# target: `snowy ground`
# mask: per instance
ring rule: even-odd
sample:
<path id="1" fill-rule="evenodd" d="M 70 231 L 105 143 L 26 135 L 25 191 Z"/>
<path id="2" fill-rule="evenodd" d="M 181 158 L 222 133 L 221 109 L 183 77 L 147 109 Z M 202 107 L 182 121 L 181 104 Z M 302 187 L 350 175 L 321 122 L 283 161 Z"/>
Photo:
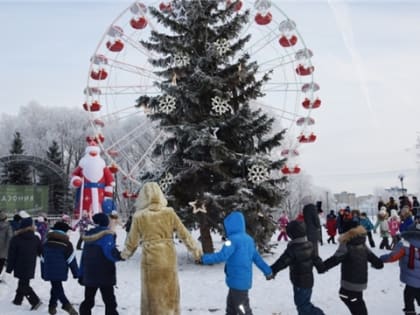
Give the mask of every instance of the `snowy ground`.
<path id="1" fill-rule="evenodd" d="M 227 288 L 224 282 L 223 264 L 211 266 L 201 266 L 195 265 L 191 257 L 186 251 L 182 244 L 177 243 L 182 314 L 189 315 L 211 314 L 218 315 L 224 314 L 225 301 L 227 293 Z M 279 273 L 275 280 L 267 281 L 258 269 L 254 269 L 254 285 L 250 292 L 251 305 L 254 315 L 286 315 L 297 314 L 293 301 L 293 292 L 287 269 Z M 370 315 L 393 315 L 402 314 L 403 300 L 402 294 L 404 286 L 399 280 L 399 270 L 398 263 L 386 264 L 383 270 L 370 269 L 368 288 L 364 294 Z M 138 250 L 131 259 L 117 264 L 117 273 L 118 285 L 116 291 L 119 313 L 123 315 L 140 315 L 139 307 L 140 301 L 140 274 L 139 270 L 140 250 Z M 47 314 L 50 284 L 40 279 L 39 262 L 36 274 L 36 279 L 32 280 L 31 285 L 43 301 L 43 305 L 36 311 L 29 311 L 30 305 L 25 301 L 22 306 L 16 306 L 11 303 L 18 281 L 8 274 L 2 275 L 6 283 L 0 283 L 0 315 Z M 338 266 L 323 275 L 315 274 L 315 285 L 313 291 L 313 303 L 323 309 L 326 314 L 343 315 L 350 313 L 339 299 L 338 294 L 340 274 L 340 267 Z M 82 300 L 84 289 L 72 277 L 64 284 L 67 296 L 72 303 L 78 305 Z M 282 240 L 275 250 L 275 254 L 264 257 L 268 264 L 273 263 L 284 250 L 286 243 Z M 337 245 L 325 244 L 320 249 L 320 255 L 324 260 L 334 253 Z M 103 303 L 98 292 L 96 300 L 97 304 L 93 311 L 93 315 L 104 314 Z M 117 242 L 122 249 L 126 232 L 120 230 L 118 234 Z M 216 248 L 220 248 L 222 244 L 219 237 L 215 235 L 214 239 Z M 74 245 L 78 236 L 78 232 L 69 232 Z M 375 248 L 374 252 L 379 255 L 387 251 Z M 379 235 L 375 234 L 375 240 L 379 245 Z M 66 314 L 63 310 L 59 309 L 58 314 Z"/>

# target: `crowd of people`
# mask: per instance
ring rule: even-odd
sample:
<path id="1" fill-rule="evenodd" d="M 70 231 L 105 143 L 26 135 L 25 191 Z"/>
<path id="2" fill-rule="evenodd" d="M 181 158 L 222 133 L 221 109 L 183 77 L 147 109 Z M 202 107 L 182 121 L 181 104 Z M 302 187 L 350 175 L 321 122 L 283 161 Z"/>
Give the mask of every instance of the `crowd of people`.
<path id="1" fill-rule="evenodd" d="M 229 289 L 226 305 L 226 315 L 252 314 L 248 293 L 252 286 L 252 265 L 255 264 L 268 280 L 272 280 L 282 270 L 288 268 L 293 288 L 295 305 L 299 315 L 323 315 L 323 310 L 312 303 L 311 299 L 314 283 L 313 268 L 321 274 L 341 264 L 341 275 L 339 296 L 352 314 L 362 315 L 369 314 L 362 295 L 368 284 L 368 263 L 374 268 L 381 269 L 385 263 L 400 261 L 401 280 L 405 285 L 403 296 L 405 315 L 416 315 L 414 301 L 420 302 L 420 259 L 420 213 L 416 199 L 400 198 L 400 204 L 396 204 L 392 197 L 387 203 L 379 203 L 375 225 L 365 213 L 346 207 L 335 213 L 334 209 L 327 214 L 325 224 L 321 224 L 319 215 L 322 211 L 320 203 L 307 202 L 296 218 L 290 221 L 286 212 L 282 212 L 278 221 L 280 234 L 277 241 L 287 240 L 287 247 L 270 267 L 259 254 L 253 238 L 247 234 L 245 219 L 240 209 L 232 211 L 224 218 L 226 239 L 222 248 L 214 253 L 203 254 L 201 249 L 172 208 L 168 206 L 165 197 L 157 183 L 147 183 L 142 188 L 138 196 L 135 213 L 123 227 L 116 211 L 109 214 L 99 213 L 91 216 L 86 211 L 75 224 L 65 215 L 49 228 L 45 216 L 33 218 L 24 211 L 19 212 L 8 223 L 6 214 L 0 211 L 0 275 L 4 268 L 18 279 L 16 292 L 12 304 L 21 305 L 25 297 L 34 311 L 43 303 L 30 284 L 35 275 L 37 257 L 41 258 L 41 277 L 51 285 L 48 307 L 48 314 L 57 314 L 58 302 L 69 315 L 89 315 L 94 307 L 96 292 L 100 291 L 107 315 L 118 315 L 117 302 L 114 292 L 117 277 L 116 263 L 130 258 L 140 245 L 142 249 L 141 262 L 141 314 L 177 315 L 181 314 L 176 249 L 173 239 L 174 232 L 192 254 L 196 263 L 205 265 L 225 262 L 226 285 Z M 70 273 L 84 288 L 84 298 L 77 311 L 67 297 L 62 286 Z M 328 244 L 338 244 L 335 253 L 326 259 L 320 258 L 318 246 L 322 241 L 322 226 L 326 229 Z M 127 232 L 124 249 L 120 252 L 116 246 L 116 225 L 126 228 Z M 379 257 L 369 249 L 376 246 L 371 234 L 378 231 L 381 238 L 380 249 L 389 250 Z M 78 230 L 80 236 L 75 249 L 69 239 L 68 230 Z M 81 250 L 80 262 L 76 260 L 75 250 Z"/>
<path id="2" fill-rule="evenodd" d="M 313 284 L 312 269 L 314 265 L 319 273 L 325 272 L 336 265 L 341 264 L 341 286 L 338 294 L 352 314 L 363 315 L 368 313 L 366 305 L 363 299 L 363 292 L 367 287 L 367 267 L 369 262 L 373 268 L 381 269 L 385 263 L 400 261 L 400 281 L 406 284 L 403 294 L 404 306 L 403 310 L 405 315 L 416 315 L 415 306 L 415 301 L 420 305 L 420 238 L 420 206 L 416 196 L 412 196 L 412 200 L 407 196 L 401 196 L 397 204 L 392 196 L 386 203 L 379 201 L 375 225 L 366 213 L 349 207 L 342 208 L 337 213 L 331 209 L 326 218 L 324 227 L 328 236 L 327 243 L 336 244 L 336 235 L 339 234 L 338 247 L 334 255 L 327 259 L 322 261 L 318 254 L 318 243 L 322 245 L 321 226 L 319 216 L 322 212 L 319 204 L 307 204 L 294 220 L 290 221 L 284 211 L 278 219 L 279 236 L 277 238 L 280 242 L 285 230 L 291 239 L 284 253 L 272 267 L 274 275 L 280 270 L 290 266 L 290 278 L 294 286 L 295 302 L 299 315 L 312 314 L 325 314 L 322 310 L 312 304 L 310 300 Z M 376 233 L 379 231 L 381 241 L 378 248 L 391 251 L 378 257 L 368 248 L 367 243 L 372 249 L 376 246 L 372 233 Z"/>
<path id="3" fill-rule="evenodd" d="M 120 252 L 117 250 L 115 242 L 116 237 L 115 226 L 121 223 L 117 212 L 113 211 L 108 215 L 99 212 L 91 217 L 86 210 L 73 226 L 70 215 L 63 214 L 60 219 L 50 225 L 46 215 L 40 215 L 34 218 L 22 209 L 8 222 L 6 212 L 0 210 L 0 276 L 4 269 L 18 280 L 16 292 L 12 303 L 21 306 L 25 298 L 30 304 L 30 310 L 37 310 L 42 303 L 39 297 L 29 283 L 35 276 L 37 258 L 40 257 L 41 265 L 41 279 L 50 282 L 51 287 L 48 308 L 48 314 L 57 314 L 58 302 L 62 303 L 60 307 L 70 315 L 90 314 L 94 304 L 95 292 L 100 289 L 105 305 L 106 314 L 118 315 L 117 305 L 113 291 L 116 280 L 115 262 L 121 260 Z M 69 271 L 85 288 L 84 299 L 78 312 L 66 297 L 62 282 L 67 281 Z M 69 230 L 78 231 L 80 236 L 76 246 L 76 250 L 82 250 L 81 261 L 77 262 L 74 248 L 67 233 Z M 125 229 L 129 231 L 130 226 L 128 224 Z"/>

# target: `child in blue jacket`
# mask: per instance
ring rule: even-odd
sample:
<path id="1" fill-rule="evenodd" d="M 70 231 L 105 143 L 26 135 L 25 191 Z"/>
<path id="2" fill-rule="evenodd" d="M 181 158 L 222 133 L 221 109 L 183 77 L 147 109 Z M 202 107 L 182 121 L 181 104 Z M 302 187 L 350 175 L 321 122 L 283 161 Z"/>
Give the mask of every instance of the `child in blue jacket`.
<path id="1" fill-rule="evenodd" d="M 74 278 L 77 278 L 78 274 L 78 268 L 74 250 L 66 232 L 72 228 L 69 225 L 63 222 L 57 222 L 46 236 L 46 241 L 43 246 L 41 260 L 41 275 L 44 280 L 50 281 L 51 285 L 50 297 L 48 309 L 48 313 L 52 315 L 57 314 L 57 303 L 59 300 L 62 304 L 62 309 L 69 313 L 71 315 L 77 315 L 77 312 L 70 303 L 65 294 L 62 282 L 67 281 L 69 266 Z"/>
<path id="2" fill-rule="evenodd" d="M 400 281 L 406 285 L 404 289 L 404 308 L 403 310 L 406 315 L 416 315 L 414 300 L 419 304 L 420 302 L 420 262 L 419 258 L 420 254 L 420 215 L 418 214 L 415 221 L 407 230 L 401 233 L 402 240 L 396 245 L 390 253 L 380 256 L 380 258 L 383 262 L 387 263 L 399 261 L 400 271 Z"/>
<path id="3" fill-rule="evenodd" d="M 272 279 L 272 272 L 270 267 L 263 260 L 256 249 L 255 243 L 251 236 L 246 233 L 245 224 L 245 219 L 242 213 L 238 211 L 232 211 L 224 220 L 224 225 L 227 239 L 222 248 L 219 252 L 211 254 L 204 254 L 199 262 L 206 265 L 225 262 L 226 283 L 229 288 L 229 292 L 227 298 L 226 315 L 233 315 L 240 314 L 251 315 L 252 311 L 249 304 L 248 290 L 252 287 L 252 264 L 255 263 L 259 269 L 263 272 L 267 279 Z"/>
<path id="4" fill-rule="evenodd" d="M 116 247 L 115 240 L 115 233 L 108 228 L 109 223 L 109 219 L 107 215 L 103 213 L 96 213 L 92 219 L 96 226 L 92 229 L 88 230 L 83 237 L 84 244 L 79 271 L 79 280 L 81 284 L 85 286 L 84 300 L 81 304 L 79 310 L 80 315 L 91 315 L 91 310 L 95 304 L 95 295 L 99 288 L 105 305 L 105 314 L 110 315 L 118 315 L 116 298 L 114 292 L 114 286 L 116 283 L 116 269 L 115 262 L 120 261 L 121 259 L 120 253 Z"/>

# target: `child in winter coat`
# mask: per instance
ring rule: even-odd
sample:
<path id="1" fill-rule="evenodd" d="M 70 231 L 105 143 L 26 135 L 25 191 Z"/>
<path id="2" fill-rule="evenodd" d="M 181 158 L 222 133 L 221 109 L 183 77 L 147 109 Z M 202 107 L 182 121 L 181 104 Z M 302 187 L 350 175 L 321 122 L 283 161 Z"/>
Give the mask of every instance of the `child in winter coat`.
<path id="1" fill-rule="evenodd" d="M 327 240 L 328 245 L 331 241 L 334 244 L 336 244 L 335 240 L 335 236 L 337 233 L 337 217 L 335 214 L 334 210 L 331 210 L 329 214 L 327 216 L 325 227 L 326 227 L 329 238 Z"/>
<path id="2" fill-rule="evenodd" d="M 420 302 L 420 261 L 418 258 L 420 251 L 420 215 L 416 219 L 416 224 L 411 226 L 411 227 L 401 234 L 402 240 L 393 249 L 391 253 L 383 255 L 380 257 L 383 262 L 387 263 L 399 261 L 400 271 L 400 281 L 406 284 L 404 291 L 404 311 L 406 315 L 416 315 L 415 306 L 414 301 Z"/>
<path id="3" fill-rule="evenodd" d="M 328 270 L 341 263 L 341 284 L 339 292 L 340 299 L 344 302 L 352 314 L 363 315 L 367 315 L 368 313 L 363 297 L 363 290 L 367 289 L 368 277 L 368 261 L 374 268 L 379 269 L 383 268 L 383 262 L 373 253 L 366 247 L 366 231 L 361 225 L 357 225 L 357 221 L 350 220 L 345 223 L 343 227 L 344 232 L 339 239 L 339 246 L 335 253 L 331 257 L 324 261 L 325 270 Z"/>
<path id="4" fill-rule="evenodd" d="M 30 279 L 34 278 L 37 256 L 41 255 L 41 241 L 35 234 L 35 228 L 31 217 L 21 219 L 19 227 L 10 241 L 6 273 L 11 273 L 13 270 L 14 277 L 18 279 L 18 285 L 15 297 L 12 303 L 16 305 L 21 305 L 24 297 L 26 297 L 31 306 L 31 310 L 37 310 L 42 303 L 39 298 L 30 285 Z"/>
<path id="5" fill-rule="evenodd" d="M 72 228 L 69 225 L 63 222 L 57 222 L 46 236 L 46 241 L 43 246 L 42 250 L 41 265 L 41 276 L 46 281 L 50 281 L 51 285 L 50 298 L 48 308 L 48 313 L 52 315 L 57 314 L 57 303 L 59 300 L 62 304 L 62 309 L 69 313 L 71 315 L 79 315 L 70 303 L 65 294 L 62 282 L 67 281 L 68 275 L 68 269 L 70 268 L 74 278 L 77 278 L 78 274 L 78 268 L 73 246 L 66 232 Z"/>
<path id="6" fill-rule="evenodd" d="M 288 239 L 286 231 L 286 228 L 289 222 L 289 220 L 285 211 L 283 211 L 282 214 L 278 220 L 278 224 L 280 232 L 278 236 L 277 241 L 281 241 L 281 240 L 284 236 L 284 238 L 287 243 Z"/>
<path id="7" fill-rule="evenodd" d="M 224 224 L 227 240 L 222 248 L 219 252 L 211 254 L 204 254 L 201 258 L 199 262 L 206 265 L 220 263 L 226 261 L 225 269 L 226 283 L 229 288 L 229 292 L 227 298 L 226 315 L 233 315 L 240 314 L 251 315 L 252 311 L 249 304 L 248 290 L 252 287 L 252 264 L 255 263 L 258 268 L 263 272 L 267 279 L 271 279 L 272 273 L 271 269 L 263 260 L 257 251 L 254 240 L 246 233 L 245 226 L 245 219 L 242 213 L 238 211 L 232 211 L 224 220 Z"/>
<path id="8" fill-rule="evenodd" d="M 401 223 L 400 224 L 400 233 L 404 232 L 405 231 L 412 225 L 414 221 L 413 220 L 412 214 L 409 207 L 407 206 L 403 206 L 400 212 Z"/>
<path id="9" fill-rule="evenodd" d="M 366 212 L 362 212 L 360 216 L 360 225 L 362 225 L 365 229 L 367 231 L 367 235 L 370 246 L 370 247 L 374 248 L 375 247 L 375 243 L 373 238 L 372 231 L 374 228 L 373 224 L 367 215 Z"/>
<path id="10" fill-rule="evenodd" d="M 115 242 L 115 234 L 108 227 L 109 223 L 109 219 L 107 215 L 103 213 L 98 213 L 93 216 L 93 221 L 96 227 L 87 231 L 83 239 L 85 243 L 82 253 L 79 272 L 79 280 L 81 284 L 85 286 L 84 300 L 81 304 L 79 310 L 80 315 L 91 315 L 91 310 L 95 304 L 95 296 L 98 289 L 100 290 L 105 306 L 105 314 L 110 315 L 118 315 L 116 298 L 114 292 L 114 286 L 116 283 L 116 269 L 115 262 L 121 260 L 120 252 L 117 250 Z"/>
<path id="11" fill-rule="evenodd" d="M 7 259 L 7 257 L 9 246 L 10 241 L 13 236 L 13 231 L 11 226 L 7 220 L 7 216 L 5 212 L 1 211 L 0 212 L 0 275 L 1 275 Z M 0 282 L 2 282 L 2 279 L 0 279 Z"/>
<path id="12" fill-rule="evenodd" d="M 36 220 L 35 224 L 36 228 L 36 230 L 39 234 L 40 235 L 41 243 L 44 243 L 49 228 L 45 218 L 43 216 L 39 216 Z"/>
<path id="13" fill-rule="evenodd" d="M 391 238 L 392 239 L 390 247 L 392 249 L 399 241 L 399 235 L 400 219 L 396 210 L 395 209 L 391 209 L 391 215 L 389 219 L 388 220 L 388 225 Z"/>
<path id="14" fill-rule="evenodd" d="M 81 250 L 82 243 L 83 241 L 83 237 L 88 229 L 89 226 L 93 226 L 94 224 L 92 220 L 90 218 L 87 211 L 85 209 L 82 214 L 82 216 L 78 222 L 74 225 L 73 230 L 79 229 L 79 238 L 76 247 L 77 250 Z"/>
<path id="15" fill-rule="evenodd" d="M 306 226 L 304 222 L 300 222 L 295 220 L 296 221 L 291 221 L 287 227 L 287 234 L 290 236 L 291 240 L 288 244 L 286 249 L 283 253 L 271 267 L 274 276 L 281 270 L 289 267 L 290 275 L 290 279 L 293 285 L 294 291 L 294 300 L 299 315 L 324 315 L 323 311 L 311 303 L 312 288 L 314 283 L 313 271 L 312 270 L 314 265 L 320 273 L 324 270 L 321 258 L 314 253 L 313 244 L 307 240 L 306 233 Z"/>
<path id="16" fill-rule="evenodd" d="M 383 210 L 380 210 L 377 216 L 377 221 L 374 227 L 374 231 L 376 234 L 376 229 L 377 229 L 379 225 L 380 236 L 382 237 L 382 240 L 379 246 L 380 250 L 385 248 L 390 251 L 389 238 L 390 234 L 389 233 L 389 228 L 387 220 L 388 218 L 388 214 L 386 210 L 382 209 Z"/>

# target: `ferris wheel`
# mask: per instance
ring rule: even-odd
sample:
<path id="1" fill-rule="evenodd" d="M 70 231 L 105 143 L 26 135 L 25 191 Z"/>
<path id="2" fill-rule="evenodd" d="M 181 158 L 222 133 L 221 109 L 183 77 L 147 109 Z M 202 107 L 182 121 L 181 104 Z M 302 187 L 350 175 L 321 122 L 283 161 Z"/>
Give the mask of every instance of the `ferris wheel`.
<path id="1" fill-rule="evenodd" d="M 83 107 L 86 111 L 103 151 L 111 162 L 111 170 L 122 172 L 123 178 L 139 185 L 138 176 L 145 167 L 153 164 L 151 157 L 154 145 L 158 142 L 162 134 L 148 118 L 144 108 L 134 106 L 139 95 L 157 96 L 162 92 L 153 84 L 162 80 L 154 73 L 155 69 L 147 60 L 158 56 L 153 52 L 147 50 L 140 44 L 140 40 L 148 40 L 152 30 L 163 31 L 163 27 L 148 14 L 148 6 L 154 6 L 165 12 L 172 10 L 171 1 L 146 1 L 135 2 L 122 12 L 106 29 L 91 59 Z M 316 136 L 312 129 L 315 123 L 314 112 L 322 103 L 317 94 L 319 86 L 314 80 L 315 68 L 311 61 L 312 51 L 307 47 L 294 22 L 273 1 L 267 0 L 248 1 L 220 0 L 220 6 L 229 6 L 235 3 L 234 11 L 250 10 L 250 18 L 239 37 L 251 34 L 251 38 L 243 49 L 243 53 L 248 53 L 259 65 L 261 74 L 271 71 L 271 80 L 264 84 L 262 91 L 265 95 L 250 104 L 256 108 L 261 108 L 275 116 L 280 129 L 287 129 L 286 139 L 279 151 L 274 154 L 288 158 L 286 164 L 280 171 L 284 175 L 298 174 L 301 170 L 298 165 L 299 147 L 316 141 Z M 173 61 L 181 65 L 187 61 L 184 56 L 175 56 Z M 176 75 L 172 78 L 176 85 Z"/>

